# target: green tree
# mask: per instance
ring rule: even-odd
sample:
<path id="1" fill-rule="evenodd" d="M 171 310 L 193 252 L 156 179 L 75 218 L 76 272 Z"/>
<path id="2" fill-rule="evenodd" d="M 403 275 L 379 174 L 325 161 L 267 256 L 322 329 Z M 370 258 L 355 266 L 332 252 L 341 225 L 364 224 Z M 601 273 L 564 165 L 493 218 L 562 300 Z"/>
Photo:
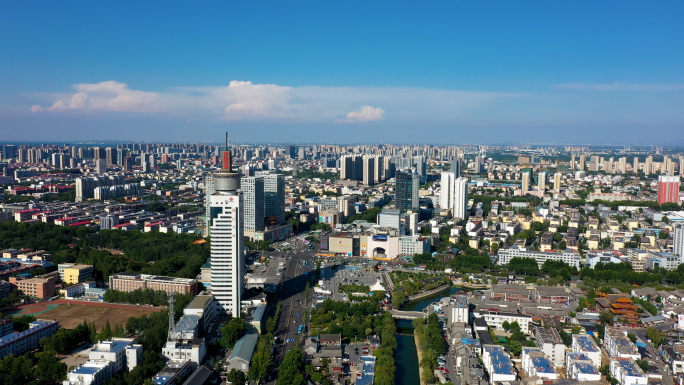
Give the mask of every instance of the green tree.
<path id="1" fill-rule="evenodd" d="M 511 341 L 507 344 L 510 350 L 512 355 L 516 356 L 520 356 L 520 355 L 522 351 L 522 344 L 518 341 Z"/>
<path id="2" fill-rule="evenodd" d="M 35 377 L 43 381 L 48 382 L 60 381 L 66 379 L 67 365 L 58 360 L 54 351 L 45 351 L 37 354 L 38 361 L 35 370 Z"/>
<path id="3" fill-rule="evenodd" d="M 235 344 L 243 335 L 248 329 L 248 327 L 244 320 L 240 318 L 233 318 L 221 329 L 221 333 L 222 337 L 220 341 L 221 345 L 227 348 L 232 348 Z"/>
<path id="4" fill-rule="evenodd" d="M 247 382 L 247 377 L 243 371 L 236 370 L 234 367 L 226 376 L 226 381 L 231 383 L 233 385 L 245 385 Z"/>

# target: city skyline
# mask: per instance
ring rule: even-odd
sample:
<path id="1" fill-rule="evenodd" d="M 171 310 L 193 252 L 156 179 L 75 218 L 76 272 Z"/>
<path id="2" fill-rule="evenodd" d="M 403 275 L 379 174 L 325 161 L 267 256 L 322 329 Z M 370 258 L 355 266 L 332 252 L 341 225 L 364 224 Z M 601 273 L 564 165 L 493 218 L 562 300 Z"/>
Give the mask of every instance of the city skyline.
<path id="1" fill-rule="evenodd" d="M 683 44 L 684 28 L 675 17 L 682 5 L 671 1 L 659 7 L 605 3 L 556 4 L 533 2 L 522 4 L 440 4 L 420 9 L 401 3 L 390 9 L 381 5 L 349 3 L 342 5 L 313 4 L 291 7 L 273 3 L 271 13 L 247 4 L 224 4 L 202 9 L 188 6 L 144 4 L 132 15 L 125 6 L 90 4 L 71 10 L 45 3 L 41 9 L 15 4 L 2 4 L 0 31 L 11 37 L 0 43 L 6 55 L 0 86 L 0 120 L 5 141 L 133 140 L 186 142 L 210 140 L 227 129 L 242 142 L 298 143 L 302 137 L 322 143 L 476 143 L 487 144 L 528 143 L 611 143 L 684 145 L 684 114 L 679 107 L 684 101 L 682 54 L 673 48 Z M 49 29 L 60 32 L 46 37 Z"/>

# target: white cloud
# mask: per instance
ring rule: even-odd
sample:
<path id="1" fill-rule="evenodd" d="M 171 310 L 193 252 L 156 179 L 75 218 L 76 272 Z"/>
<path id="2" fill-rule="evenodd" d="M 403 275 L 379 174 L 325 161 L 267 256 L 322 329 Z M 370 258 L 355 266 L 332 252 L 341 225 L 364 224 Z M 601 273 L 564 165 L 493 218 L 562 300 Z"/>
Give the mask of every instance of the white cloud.
<path id="1" fill-rule="evenodd" d="M 78 84 L 73 87 L 78 92 L 70 96 L 59 95 L 57 100 L 50 106 L 46 108 L 39 105 L 35 105 L 31 107 L 31 111 L 36 112 L 40 112 L 46 110 L 51 112 L 66 111 L 107 111 L 152 112 L 161 110 L 161 106 L 158 104 L 159 94 L 151 92 L 132 90 L 128 88 L 127 84 L 114 81 L 106 81 L 94 84 Z"/>
<path id="2" fill-rule="evenodd" d="M 611 84 L 600 84 L 578 83 L 564 83 L 553 86 L 553 88 L 560 89 L 594 91 L 650 91 L 654 92 L 663 91 L 667 91 L 684 90 L 684 84 L 632 84 L 621 82 L 615 82 Z"/>
<path id="3" fill-rule="evenodd" d="M 346 114 L 346 118 L 343 122 L 350 123 L 367 122 L 372 121 L 384 119 L 383 118 L 385 111 L 380 108 L 375 108 L 367 105 L 362 107 L 357 111 L 353 111 Z"/>
<path id="4" fill-rule="evenodd" d="M 92 113 L 110 111 L 141 113 L 162 113 L 173 115 L 211 117 L 215 119 L 248 121 L 263 120 L 296 123 L 355 123 L 382 120 L 388 112 L 394 119 L 424 121 L 435 117 L 449 122 L 462 121 L 467 118 L 463 116 L 473 111 L 480 111 L 502 98 L 518 98 L 523 94 L 515 93 L 468 92 L 461 91 L 390 87 L 326 87 L 310 86 L 292 87 L 273 84 L 255 84 L 249 81 L 233 80 L 226 86 L 182 87 L 169 89 L 158 93 L 131 89 L 124 83 L 113 81 L 90 84 L 86 83 L 74 85 L 75 94 L 40 94 L 35 96 L 48 100 L 48 105 L 30 107 L 33 112 L 57 112 L 64 111 Z"/>

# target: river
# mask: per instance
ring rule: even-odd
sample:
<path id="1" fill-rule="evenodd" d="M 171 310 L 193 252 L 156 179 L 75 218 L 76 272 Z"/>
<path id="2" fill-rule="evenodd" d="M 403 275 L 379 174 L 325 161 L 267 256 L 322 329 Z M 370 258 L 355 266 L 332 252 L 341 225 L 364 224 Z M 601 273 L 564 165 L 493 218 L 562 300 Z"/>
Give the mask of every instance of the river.
<path id="1" fill-rule="evenodd" d="M 407 320 L 397 320 L 396 323 L 398 335 L 396 335 L 397 343 L 397 347 L 395 351 L 395 362 L 396 366 L 395 381 L 395 385 L 420 385 L 419 366 L 415 342 L 413 334 L 413 327 L 411 321 Z M 406 303 L 400 310 L 415 311 L 422 311 L 430 304 L 444 297 L 452 295 L 462 290 L 461 287 L 452 287 L 439 292 L 424 298 Z"/>

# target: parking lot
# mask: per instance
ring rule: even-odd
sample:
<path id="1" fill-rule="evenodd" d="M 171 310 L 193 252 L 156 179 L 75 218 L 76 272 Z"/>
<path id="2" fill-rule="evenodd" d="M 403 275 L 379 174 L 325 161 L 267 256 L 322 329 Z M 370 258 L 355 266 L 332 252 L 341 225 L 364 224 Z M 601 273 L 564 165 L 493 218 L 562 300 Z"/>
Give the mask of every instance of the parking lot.
<path id="1" fill-rule="evenodd" d="M 326 289 L 331 291 L 333 296 L 337 298 L 340 285 L 358 285 L 371 286 L 375 284 L 380 277 L 380 274 L 374 271 L 367 271 L 360 267 L 342 265 L 333 270 L 332 268 L 322 268 L 322 274 L 323 284 Z"/>

